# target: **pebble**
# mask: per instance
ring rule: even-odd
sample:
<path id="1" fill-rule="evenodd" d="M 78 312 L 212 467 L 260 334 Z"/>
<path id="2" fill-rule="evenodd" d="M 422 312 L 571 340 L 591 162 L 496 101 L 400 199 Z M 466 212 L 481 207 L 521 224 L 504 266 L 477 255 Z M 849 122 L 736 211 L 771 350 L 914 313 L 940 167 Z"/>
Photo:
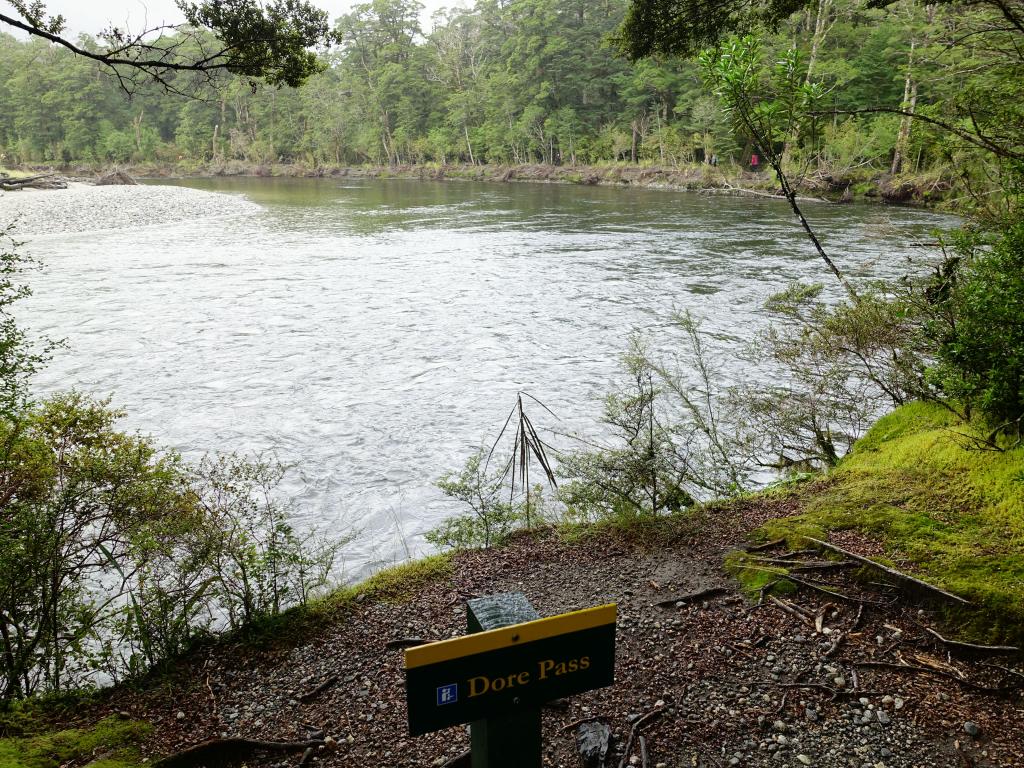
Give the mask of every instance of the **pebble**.
<path id="1" fill-rule="evenodd" d="M 881 710 L 877 710 L 876 715 L 879 723 L 886 725 L 891 722 L 890 717 L 886 711 L 879 709 Z"/>
<path id="2" fill-rule="evenodd" d="M 963 731 L 973 738 L 978 736 L 980 732 L 979 726 L 975 723 L 971 721 L 966 721 L 963 726 Z"/>
<path id="3" fill-rule="evenodd" d="M 804 754 L 797 754 L 797 760 L 805 765 L 812 765 L 812 759 L 808 755 Z"/>
<path id="4" fill-rule="evenodd" d="M 186 716 L 185 712 L 179 710 L 176 714 L 176 720 L 181 721 L 185 720 Z"/>

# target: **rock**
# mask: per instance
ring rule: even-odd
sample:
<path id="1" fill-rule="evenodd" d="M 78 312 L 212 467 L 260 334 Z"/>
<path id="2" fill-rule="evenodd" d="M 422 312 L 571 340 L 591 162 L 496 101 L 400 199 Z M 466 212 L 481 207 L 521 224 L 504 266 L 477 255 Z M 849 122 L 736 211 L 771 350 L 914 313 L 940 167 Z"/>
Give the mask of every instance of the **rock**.
<path id="1" fill-rule="evenodd" d="M 786 724 L 781 720 L 776 720 L 773 725 L 773 729 L 780 732 L 786 732 L 787 728 Z"/>
<path id="2" fill-rule="evenodd" d="M 805 765 L 812 765 L 812 759 L 807 755 L 802 753 L 797 755 L 797 760 Z"/>
<path id="3" fill-rule="evenodd" d="M 876 713 L 877 718 L 879 723 L 886 725 L 890 723 L 891 721 L 890 717 L 886 711 L 879 709 Z"/>
<path id="4" fill-rule="evenodd" d="M 836 687 L 841 688 L 845 687 L 846 681 L 844 677 L 840 676 L 833 677 L 833 681 Z"/>
<path id="5" fill-rule="evenodd" d="M 176 714 L 176 720 L 181 721 L 185 720 L 186 716 L 185 712 L 179 710 Z"/>
<path id="6" fill-rule="evenodd" d="M 591 721 L 580 724 L 576 729 L 576 738 L 577 748 L 584 768 L 598 768 L 604 765 L 609 748 L 611 736 L 611 730 L 607 723 L 600 721 Z"/>
<path id="7" fill-rule="evenodd" d="M 809 722 L 817 722 L 819 719 L 819 715 L 817 711 L 811 707 L 806 707 L 804 715 L 806 720 Z"/>
<path id="8" fill-rule="evenodd" d="M 326 736 L 324 739 L 324 745 L 328 750 L 335 751 L 338 747 L 338 742 L 334 738 L 330 736 Z"/>
<path id="9" fill-rule="evenodd" d="M 980 732 L 980 727 L 975 723 L 971 721 L 966 721 L 963 726 L 963 731 L 973 738 L 978 736 Z"/>
<path id="10" fill-rule="evenodd" d="M 905 700 L 897 696 L 894 700 L 894 708 L 897 710 L 901 710 L 905 705 Z"/>

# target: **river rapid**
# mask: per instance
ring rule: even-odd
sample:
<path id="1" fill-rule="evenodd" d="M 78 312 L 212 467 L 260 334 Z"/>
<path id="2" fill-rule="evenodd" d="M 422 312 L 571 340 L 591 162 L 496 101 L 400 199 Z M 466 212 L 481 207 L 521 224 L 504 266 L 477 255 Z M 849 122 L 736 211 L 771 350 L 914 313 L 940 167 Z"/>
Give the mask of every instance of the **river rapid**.
<path id="1" fill-rule="evenodd" d="M 44 268 L 28 276 L 35 294 L 19 308 L 19 319 L 31 332 L 67 340 L 36 383 L 41 392 L 73 388 L 105 397 L 128 412 L 124 424 L 193 459 L 208 451 L 271 452 L 291 468 L 284 492 L 294 501 L 296 522 L 335 535 L 357 533 L 338 568 L 342 579 L 427 551 L 421 534 L 462 509 L 432 485 L 446 471 L 457 470 L 476 447 L 494 440 L 520 389 L 541 398 L 560 419 L 535 412 L 535 422 L 563 433 L 597 434 L 603 396 L 614 388 L 630 333 L 637 328 L 667 348 L 665 331 L 671 311 L 688 309 L 701 318 L 720 352 L 734 349 L 766 326 L 763 300 L 794 280 L 821 281 L 832 300 L 841 296 L 784 202 L 647 189 L 393 180 L 216 179 L 124 187 L 75 186 L 64 191 L 10 193 L 0 196 L 0 224 L 17 220 L 16 236 Z M 835 261 L 857 281 L 895 277 L 917 270 L 929 254 L 913 244 L 956 222 L 934 213 L 882 206 L 808 204 L 805 211 Z M 739 378 L 745 370 L 725 356 L 726 375 Z"/>

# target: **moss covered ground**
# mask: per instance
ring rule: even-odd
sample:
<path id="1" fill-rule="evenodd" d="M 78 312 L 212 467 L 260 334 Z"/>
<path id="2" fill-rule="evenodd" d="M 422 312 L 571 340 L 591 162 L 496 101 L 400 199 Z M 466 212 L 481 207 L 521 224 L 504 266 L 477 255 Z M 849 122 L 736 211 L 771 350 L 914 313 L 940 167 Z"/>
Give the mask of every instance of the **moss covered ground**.
<path id="1" fill-rule="evenodd" d="M 755 533 L 755 538 L 770 540 L 784 538 L 797 547 L 805 535 L 825 539 L 830 531 L 855 530 L 878 542 L 885 554 L 877 559 L 967 598 L 979 608 L 969 616 L 962 616 L 965 631 L 980 637 L 1024 637 L 1024 446 L 1003 445 L 1000 452 L 984 445 L 976 428 L 960 423 L 952 413 L 935 404 L 911 403 L 880 419 L 836 469 L 801 492 L 803 511 L 797 516 L 769 521 Z"/>
<path id="2" fill-rule="evenodd" d="M 68 765 L 88 765 L 92 768 L 139 768 L 142 764 L 136 747 L 151 731 L 151 726 L 145 723 L 113 717 L 108 717 L 87 728 L 72 728 L 41 733 L 25 733 L 14 736 L 0 737 L 0 768 L 57 768 Z"/>

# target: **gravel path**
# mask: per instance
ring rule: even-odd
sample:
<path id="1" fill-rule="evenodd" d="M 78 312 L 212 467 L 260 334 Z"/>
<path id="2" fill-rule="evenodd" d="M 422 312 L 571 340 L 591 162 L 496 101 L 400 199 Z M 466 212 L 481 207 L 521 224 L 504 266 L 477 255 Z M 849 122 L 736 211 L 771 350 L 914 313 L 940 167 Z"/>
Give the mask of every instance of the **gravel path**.
<path id="1" fill-rule="evenodd" d="M 1024 765 L 1024 709 L 1020 685 L 1010 694 L 995 695 L 971 689 L 971 683 L 992 686 L 1024 682 L 1022 660 L 986 659 L 1004 670 L 950 657 L 923 631 L 935 618 L 897 598 L 843 584 L 843 590 L 886 605 L 834 601 L 809 591 L 788 598 L 822 622 L 800 620 L 769 601 L 759 607 L 742 597 L 721 567 L 723 551 L 764 518 L 793 512 L 791 501 L 747 504 L 701 527 L 689 523 L 646 543 L 611 535 L 570 543 L 549 535 L 522 539 L 499 551 L 465 553 L 457 558 L 452 573 L 403 602 L 358 601 L 347 615 L 299 640 L 262 652 L 222 644 L 183 663 L 174 675 L 137 691 L 116 691 L 104 707 L 151 719 L 157 728 L 149 749 L 164 754 L 216 735 L 305 740 L 310 730 L 321 730 L 339 743 L 336 749 L 318 752 L 315 764 L 325 766 L 441 766 L 468 748 L 467 731 L 460 727 L 414 739 L 407 736 L 401 650 L 387 650 L 387 642 L 408 636 L 433 640 L 463 634 L 467 596 L 522 590 L 543 616 L 615 600 L 619 606 L 616 686 L 576 697 L 544 714 L 545 766 L 579 766 L 573 724 L 585 718 L 604 718 L 615 736 L 608 765 L 642 765 L 639 747 L 622 754 L 634 720 L 655 710 L 642 729 L 651 768 L 722 766 L 897 768 Z M 726 590 L 702 602 L 656 607 L 658 600 L 712 587 Z M 875 661 L 932 668 L 935 672 L 912 672 L 863 665 Z M 336 674 L 337 682 L 304 704 L 301 696 Z M 299 755 L 268 760 L 265 765 L 297 765 Z"/>

